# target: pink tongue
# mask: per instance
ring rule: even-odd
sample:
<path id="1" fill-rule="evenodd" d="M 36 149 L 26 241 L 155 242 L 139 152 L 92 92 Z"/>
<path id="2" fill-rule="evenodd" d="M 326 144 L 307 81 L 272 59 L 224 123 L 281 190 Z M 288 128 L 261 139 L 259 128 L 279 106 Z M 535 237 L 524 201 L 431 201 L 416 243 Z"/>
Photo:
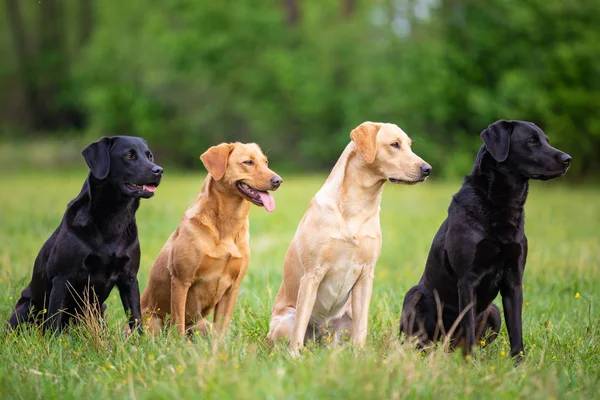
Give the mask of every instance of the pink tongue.
<path id="1" fill-rule="evenodd" d="M 144 184 L 143 189 L 149 192 L 155 192 L 156 188 L 156 186 L 154 185 L 145 185 Z"/>
<path id="2" fill-rule="evenodd" d="M 262 191 L 257 191 L 260 197 L 265 209 L 269 212 L 272 212 L 275 208 L 275 201 L 273 197 L 270 193 Z"/>

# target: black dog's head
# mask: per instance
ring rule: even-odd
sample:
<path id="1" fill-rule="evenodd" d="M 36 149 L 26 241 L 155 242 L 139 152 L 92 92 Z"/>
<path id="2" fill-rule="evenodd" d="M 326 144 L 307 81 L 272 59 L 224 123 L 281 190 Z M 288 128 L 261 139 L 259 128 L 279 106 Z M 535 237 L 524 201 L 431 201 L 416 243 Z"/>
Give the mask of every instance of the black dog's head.
<path id="1" fill-rule="evenodd" d="M 114 136 L 112 137 L 104 137 L 84 148 L 82 154 L 92 174 L 96 179 L 105 181 L 119 188 L 125 195 L 136 198 L 148 198 L 152 197 L 162 178 L 163 169 L 153 162 L 153 155 L 144 140 L 140 138 L 127 136 Z"/>
<path id="2" fill-rule="evenodd" d="M 565 174 L 571 164 L 571 156 L 551 146 L 545 133 L 533 123 L 524 121 L 513 121 L 499 120 L 491 125 L 481 133 L 481 137 L 488 152 L 498 163 L 526 179 L 535 179 L 548 180 Z"/>

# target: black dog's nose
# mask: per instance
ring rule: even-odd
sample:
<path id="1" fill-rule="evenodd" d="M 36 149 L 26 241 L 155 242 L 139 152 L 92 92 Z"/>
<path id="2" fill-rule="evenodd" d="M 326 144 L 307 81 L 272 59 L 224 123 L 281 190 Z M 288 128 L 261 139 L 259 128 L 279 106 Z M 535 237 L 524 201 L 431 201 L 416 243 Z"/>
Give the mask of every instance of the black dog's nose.
<path id="1" fill-rule="evenodd" d="M 422 175 L 427 176 L 429 176 L 431 172 L 432 168 L 429 164 L 425 163 L 420 166 L 420 169 L 422 173 Z"/>
<path id="2" fill-rule="evenodd" d="M 571 156 L 565 153 L 563 153 L 560 158 L 563 163 L 568 166 L 571 164 L 572 158 Z"/>
<path id="3" fill-rule="evenodd" d="M 270 182 L 273 188 L 279 188 L 282 182 L 283 181 L 281 177 L 277 175 L 274 175 L 270 180 Z"/>
<path id="4" fill-rule="evenodd" d="M 161 168 L 161 167 L 156 165 L 152 168 L 152 172 L 157 175 L 162 175 L 163 173 L 163 168 Z"/>

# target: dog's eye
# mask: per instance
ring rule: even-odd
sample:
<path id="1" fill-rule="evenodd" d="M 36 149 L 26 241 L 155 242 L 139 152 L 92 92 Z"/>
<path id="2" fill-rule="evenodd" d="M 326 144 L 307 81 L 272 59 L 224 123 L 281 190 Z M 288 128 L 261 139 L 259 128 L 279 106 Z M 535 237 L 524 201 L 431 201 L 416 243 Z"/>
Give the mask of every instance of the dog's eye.
<path id="1" fill-rule="evenodd" d="M 150 161 L 153 161 L 153 155 L 152 153 L 148 153 L 148 156 L 147 156 Z"/>
<path id="2" fill-rule="evenodd" d="M 538 140 L 536 138 L 533 138 L 529 139 L 527 143 L 530 145 L 536 145 L 538 144 Z"/>
<path id="3" fill-rule="evenodd" d="M 252 160 L 247 160 L 243 162 L 245 164 L 249 166 L 253 166 L 254 165 L 254 161 Z"/>
<path id="4" fill-rule="evenodd" d="M 395 148 L 400 149 L 400 146 L 401 148 L 400 142 L 395 142 L 390 145 Z"/>
<path id="5" fill-rule="evenodd" d="M 132 159 L 134 158 L 134 154 L 131 152 L 127 152 L 125 155 L 126 158 L 128 159 Z"/>

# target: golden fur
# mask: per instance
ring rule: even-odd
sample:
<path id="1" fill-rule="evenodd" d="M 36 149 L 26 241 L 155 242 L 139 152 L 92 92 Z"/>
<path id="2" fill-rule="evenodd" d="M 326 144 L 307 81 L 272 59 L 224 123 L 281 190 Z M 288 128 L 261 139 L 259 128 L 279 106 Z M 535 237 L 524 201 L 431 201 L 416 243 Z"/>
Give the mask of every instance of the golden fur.
<path id="1" fill-rule="evenodd" d="M 225 143 L 211 148 L 200 157 L 209 173 L 196 200 L 187 210 L 177 228 L 171 235 L 158 256 L 152 268 L 148 285 L 142 296 L 141 305 L 149 328 L 155 333 L 161 327 L 167 314 L 172 314 L 172 320 L 181 334 L 187 329 L 198 329 L 205 333 L 210 325 L 206 318 L 214 309 L 214 319 L 216 331 L 224 333 L 229 325 L 241 283 L 249 264 L 249 230 L 248 215 L 251 203 L 238 187 L 240 181 L 259 191 L 275 190 L 281 182 L 281 178 L 268 168 L 268 161 L 256 144 Z"/>
<path id="2" fill-rule="evenodd" d="M 363 347 L 366 341 L 368 309 L 371 296 L 374 270 L 381 248 L 381 234 L 379 214 L 383 185 L 388 180 L 399 183 L 413 184 L 424 181 L 431 167 L 411 151 L 411 140 L 400 128 L 392 124 L 365 122 L 351 132 L 352 140 L 343 152 L 324 185 L 314 197 L 298 228 L 285 258 L 283 280 L 273 307 L 268 340 L 282 338 L 290 339 L 290 350 L 294 356 L 304 344 L 305 338 L 318 337 L 324 334 L 327 326 L 332 324 L 335 338 L 343 331 L 350 330 L 355 347 Z"/>

